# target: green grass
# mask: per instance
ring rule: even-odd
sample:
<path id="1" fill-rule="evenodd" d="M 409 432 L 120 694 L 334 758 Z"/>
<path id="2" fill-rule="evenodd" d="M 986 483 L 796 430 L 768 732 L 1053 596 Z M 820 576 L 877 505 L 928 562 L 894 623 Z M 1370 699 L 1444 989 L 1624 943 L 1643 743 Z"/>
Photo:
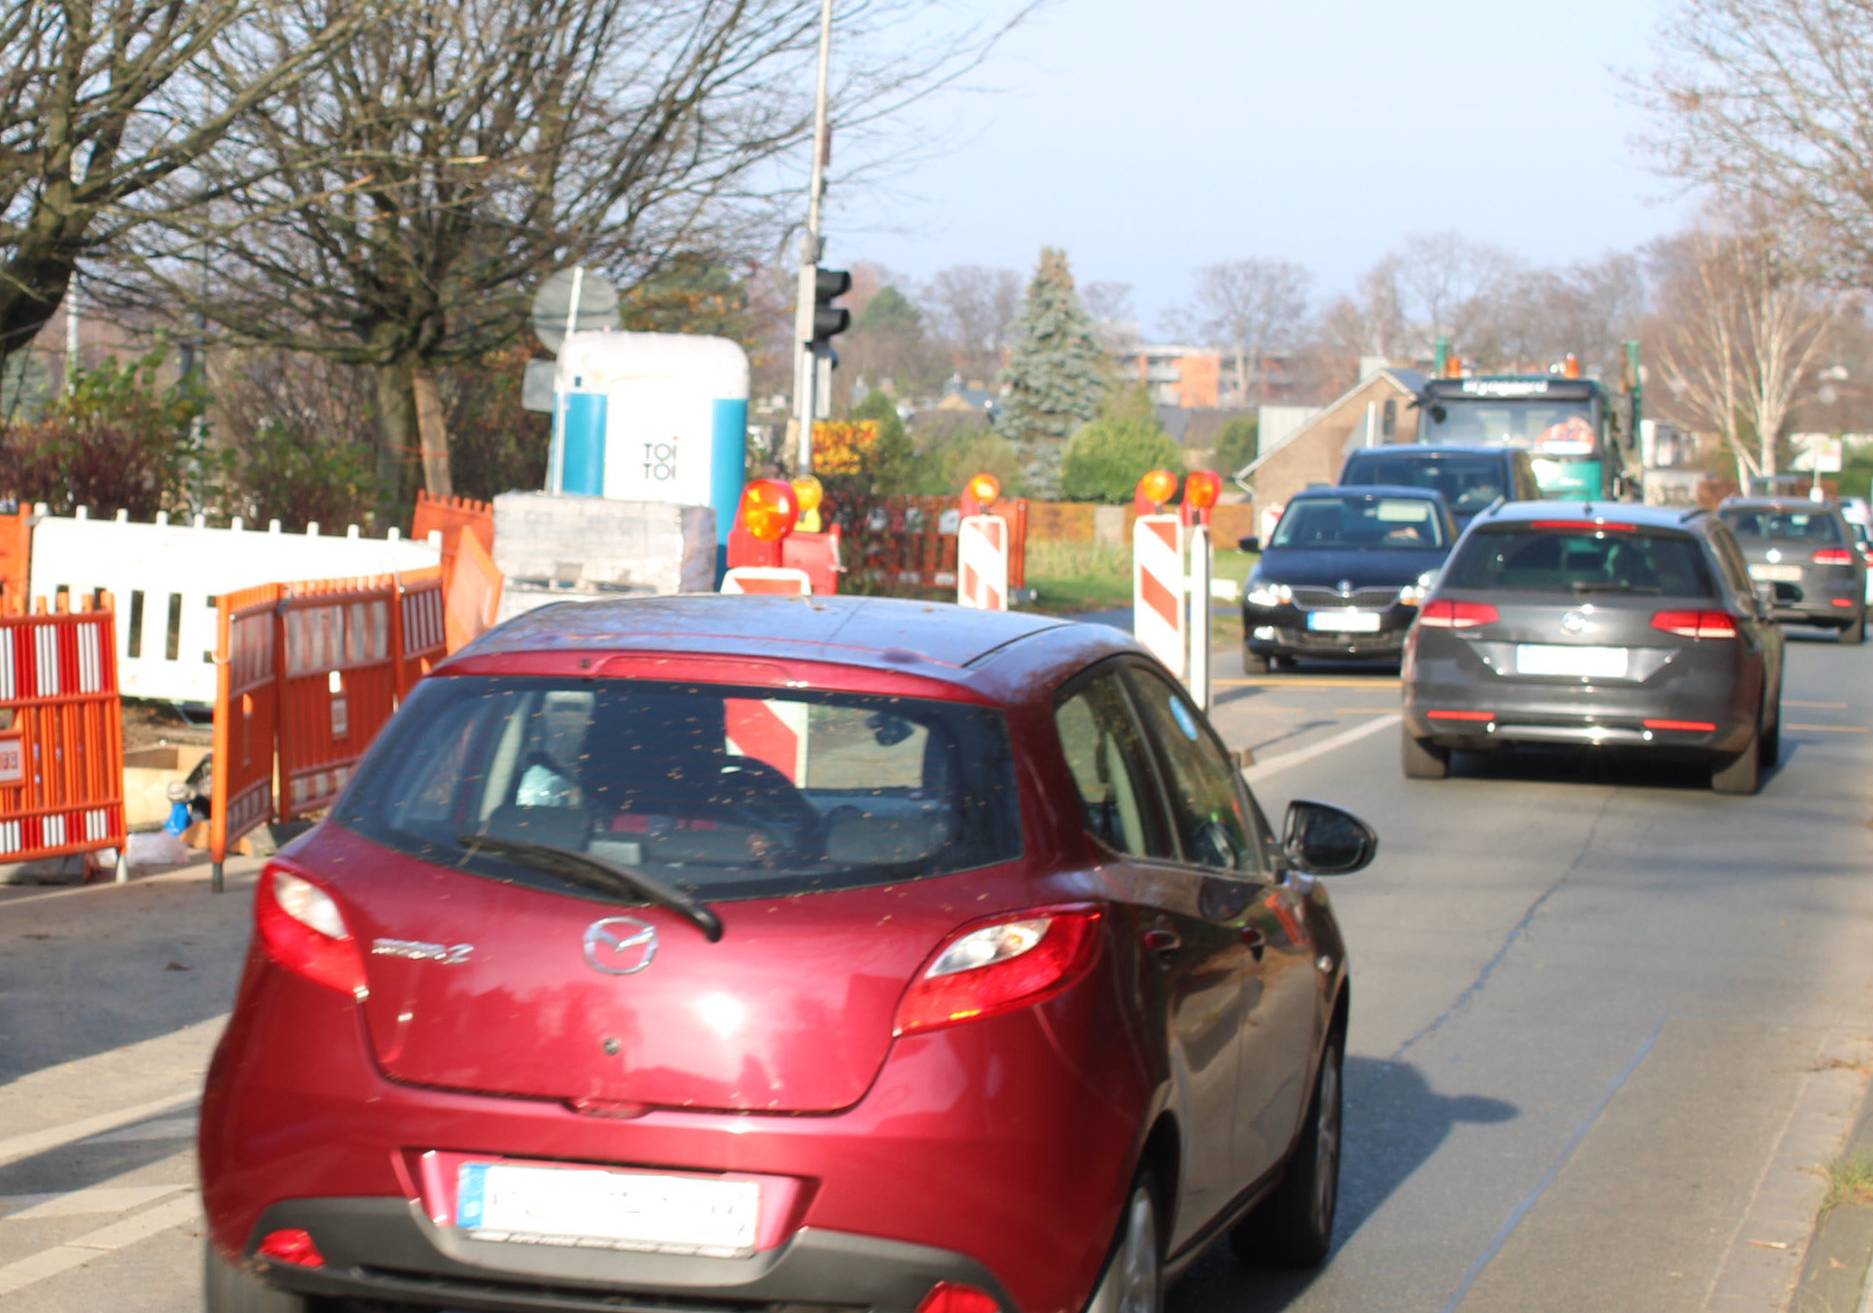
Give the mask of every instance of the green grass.
<path id="1" fill-rule="evenodd" d="M 1873 1154 L 1861 1152 L 1837 1160 L 1828 1167 L 1829 1186 L 1823 1205 L 1823 1214 L 1839 1206 L 1873 1206 Z"/>
<path id="2" fill-rule="evenodd" d="M 1069 613 L 1127 607 L 1132 603 L 1132 566 L 1130 550 L 1113 544 L 1089 543 L 1031 542 L 1027 550 L 1026 583 L 1037 594 L 1033 609 L 1051 613 Z M 1212 573 L 1214 579 L 1228 579 L 1240 586 L 1258 558 L 1231 548 L 1214 550 Z M 1227 620 L 1238 629 L 1233 604 L 1217 601 L 1213 614 L 1217 625 Z"/>

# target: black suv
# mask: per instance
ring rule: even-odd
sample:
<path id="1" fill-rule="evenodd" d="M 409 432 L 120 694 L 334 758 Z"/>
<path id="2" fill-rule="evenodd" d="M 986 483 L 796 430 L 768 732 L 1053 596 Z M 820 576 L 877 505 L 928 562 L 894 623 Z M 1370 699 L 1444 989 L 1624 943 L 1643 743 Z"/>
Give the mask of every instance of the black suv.
<path id="1" fill-rule="evenodd" d="M 1542 495 L 1529 453 L 1522 448 L 1492 445 L 1435 445 L 1401 444 L 1358 449 L 1348 456 L 1339 480 L 1341 485 L 1379 485 L 1416 487 L 1440 493 L 1449 507 L 1460 532 L 1473 517 L 1497 501 L 1539 500 Z"/>

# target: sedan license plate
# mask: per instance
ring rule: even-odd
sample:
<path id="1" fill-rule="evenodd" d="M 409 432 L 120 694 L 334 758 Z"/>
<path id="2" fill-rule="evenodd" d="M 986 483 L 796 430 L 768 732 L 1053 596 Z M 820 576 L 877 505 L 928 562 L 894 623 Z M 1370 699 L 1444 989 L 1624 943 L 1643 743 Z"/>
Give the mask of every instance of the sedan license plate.
<path id="1" fill-rule="evenodd" d="M 459 1168 L 456 1225 L 482 1239 L 568 1244 L 727 1257 L 749 1254 L 755 1247 L 760 1188 L 757 1182 L 597 1170 L 551 1168 L 492 1163 L 467 1163 Z"/>
<path id="2" fill-rule="evenodd" d="M 1628 649 L 1614 647 L 1519 644 L 1516 649 L 1516 670 L 1519 675 L 1601 678 L 1620 678 L 1626 675 L 1628 667 Z"/>
<path id="3" fill-rule="evenodd" d="M 1801 582 L 1802 572 L 1800 565 L 1781 565 L 1756 563 L 1749 566 L 1749 573 L 1752 579 L 1765 582 Z"/>
<path id="4" fill-rule="evenodd" d="M 1377 612 L 1348 609 L 1342 610 L 1316 611 L 1308 614 L 1308 628 L 1315 632 L 1358 633 L 1373 633 L 1379 630 L 1381 617 Z"/>

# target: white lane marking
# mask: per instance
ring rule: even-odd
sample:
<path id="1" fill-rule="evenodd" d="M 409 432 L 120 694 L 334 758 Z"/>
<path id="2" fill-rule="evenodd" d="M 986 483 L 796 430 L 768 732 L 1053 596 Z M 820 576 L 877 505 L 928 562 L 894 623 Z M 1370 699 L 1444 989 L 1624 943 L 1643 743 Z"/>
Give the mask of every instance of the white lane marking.
<path id="1" fill-rule="evenodd" d="M 1397 725 L 1402 721 L 1402 715 L 1393 712 L 1336 734 L 1304 748 L 1275 756 L 1250 767 L 1242 773 L 1251 784 L 1257 782 Z"/>
<path id="2" fill-rule="evenodd" d="M 0 1223 L 107 1213 L 121 1213 L 140 1208 L 193 1187 L 178 1183 L 160 1185 L 118 1186 L 99 1185 L 62 1193 L 0 1196 Z"/>
<path id="3" fill-rule="evenodd" d="M 160 1119 L 108 1133 L 87 1138 L 92 1144 L 117 1143 L 138 1143 L 163 1140 L 193 1139 L 198 1124 L 196 1116 L 188 1115 Z"/>
<path id="4" fill-rule="evenodd" d="M 90 1262 L 101 1256 L 195 1220 L 200 1217 L 200 1205 L 192 1188 L 186 1195 L 4 1266 L 0 1266 L 0 1296 L 4 1296 Z"/>
<path id="5" fill-rule="evenodd" d="M 173 1114 L 196 1103 L 199 1092 L 192 1089 L 122 1109 L 35 1131 L 0 1139 L 0 1166 L 164 1114 Z"/>

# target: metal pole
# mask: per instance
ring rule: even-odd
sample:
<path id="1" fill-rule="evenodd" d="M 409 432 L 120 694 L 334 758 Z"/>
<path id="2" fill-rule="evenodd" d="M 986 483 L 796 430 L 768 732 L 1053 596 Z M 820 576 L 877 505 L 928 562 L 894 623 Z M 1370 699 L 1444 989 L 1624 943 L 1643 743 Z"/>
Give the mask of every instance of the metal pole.
<path id="1" fill-rule="evenodd" d="M 832 0 L 821 0 L 814 143 L 810 178 L 807 229 L 802 242 L 802 263 L 798 294 L 797 319 L 795 417 L 799 427 L 798 468 L 803 475 L 812 473 L 812 430 L 819 408 L 818 396 L 819 368 L 812 351 L 816 272 L 823 248 L 821 236 L 821 214 L 828 140 L 828 97 Z"/>
<path id="2" fill-rule="evenodd" d="M 75 267 L 64 300 L 66 316 L 66 338 L 64 367 L 65 377 L 65 390 L 68 395 L 75 391 L 79 366 L 80 330 L 80 279 Z"/>
<path id="3" fill-rule="evenodd" d="M 1377 403 L 1369 401 L 1367 408 L 1366 420 L 1365 447 L 1370 448 L 1377 445 Z"/>
<path id="4" fill-rule="evenodd" d="M 1208 527 L 1197 522 L 1191 528 L 1189 536 L 1189 562 L 1187 577 L 1189 628 L 1189 674 L 1187 685 L 1192 698 L 1200 709 L 1208 711 L 1212 700 L 1211 650 L 1212 644 L 1211 621 L 1212 549 Z"/>

